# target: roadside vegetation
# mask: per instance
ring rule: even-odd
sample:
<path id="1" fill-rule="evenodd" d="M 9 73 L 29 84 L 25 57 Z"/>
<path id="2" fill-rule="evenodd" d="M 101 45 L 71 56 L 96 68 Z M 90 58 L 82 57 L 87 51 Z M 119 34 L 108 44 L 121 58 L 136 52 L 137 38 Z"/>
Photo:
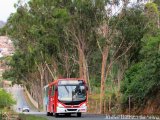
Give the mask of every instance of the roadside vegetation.
<path id="1" fill-rule="evenodd" d="M 14 99 L 11 94 L 8 93 L 4 90 L 0 88 L 0 110 L 3 110 L 8 109 L 13 105 L 16 103 Z"/>
<path id="2" fill-rule="evenodd" d="M 48 120 L 46 118 L 40 117 L 34 115 L 30 115 L 20 114 L 18 120 Z"/>
<path id="3" fill-rule="evenodd" d="M 1 31 L 2 36 L 6 34 L 11 38 L 15 47 L 15 54 L 6 60 L 6 64 L 10 66 L 11 69 L 7 70 L 2 76 L 6 79 L 11 79 L 16 83 L 21 83 L 25 85 L 35 100 L 39 102 L 39 105 L 42 105 L 42 94 L 43 86 L 59 77 L 76 77 L 85 79 L 89 87 L 90 101 L 98 100 L 97 105 L 101 113 L 114 111 L 123 112 L 129 112 L 129 97 L 130 99 L 131 109 L 137 113 L 140 112 L 138 108 L 145 109 L 145 107 L 151 105 L 147 102 L 157 97 L 160 93 L 160 28 L 160 13 L 158 9 L 160 5 L 159 0 L 154 0 L 144 5 L 142 2 L 138 1 L 133 5 L 128 5 L 129 2 L 122 0 L 94 0 L 47 0 L 31 0 L 26 4 L 17 3 L 15 6 L 17 8 L 17 12 L 11 15 L 7 23 Z M 144 113 L 152 113 L 159 109 L 158 104 L 154 106 L 153 111 L 147 112 Z M 117 7 L 122 8 L 117 12 L 115 14 L 113 8 Z"/>
<path id="4" fill-rule="evenodd" d="M 15 114 L 15 113 L 12 108 L 14 104 L 15 106 L 16 102 L 12 95 L 4 90 L 5 89 L 0 88 L 0 119 L 5 118 L 10 114 L 13 115 L 11 114 Z"/>

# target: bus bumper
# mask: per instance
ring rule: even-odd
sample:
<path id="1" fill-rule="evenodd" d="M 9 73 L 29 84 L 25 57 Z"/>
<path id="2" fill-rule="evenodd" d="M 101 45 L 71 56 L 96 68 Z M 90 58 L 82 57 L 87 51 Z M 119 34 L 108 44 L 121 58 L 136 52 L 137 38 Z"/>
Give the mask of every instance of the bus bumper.
<path id="1" fill-rule="evenodd" d="M 55 113 L 76 113 L 83 112 L 87 112 L 87 107 L 86 106 L 82 108 L 65 108 L 57 107 L 57 112 Z"/>

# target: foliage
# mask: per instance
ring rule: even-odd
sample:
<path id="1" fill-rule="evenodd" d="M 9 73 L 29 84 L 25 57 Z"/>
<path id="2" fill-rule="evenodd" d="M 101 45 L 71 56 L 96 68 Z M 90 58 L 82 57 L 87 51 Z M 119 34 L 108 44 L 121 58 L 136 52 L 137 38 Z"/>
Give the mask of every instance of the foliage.
<path id="1" fill-rule="evenodd" d="M 153 2 L 159 6 L 160 6 L 160 1 L 158 0 L 154 0 Z"/>
<path id="2" fill-rule="evenodd" d="M 159 14 L 157 13 L 159 12 L 157 8 L 158 8 L 157 4 L 153 3 L 148 3 L 145 5 L 147 12 Z"/>
<path id="3" fill-rule="evenodd" d="M 7 93 L 5 90 L 1 89 L 0 90 L 0 109 L 4 109 L 5 107 L 9 107 L 15 104 L 15 101 L 11 95 L 12 94 Z"/>
<path id="4" fill-rule="evenodd" d="M 29 66 L 28 68 L 28 65 L 30 65 L 26 63 L 26 58 L 27 60 L 26 56 L 27 58 L 26 54 L 22 53 L 24 52 L 16 51 L 12 57 L 7 61 L 9 66 L 13 69 L 7 71 L 3 73 L 3 78 L 7 79 L 11 79 L 17 81 L 17 82 L 23 79 L 26 80 L 26 78 Z"/>
<path id="5" fill-rule="evenodd" d="M 92 0 L 87 1 L 81 0 L 75 0 L 63 1 L 57 0 L 53 1 L 49 0 L 49 1 L 42 0 L 38 1 L 34 0 L 30 0 L 27 4 L 23 5 L 19 3 L 16 5 L 17 9 L 17 12 L 11 15 L 5 27 L 6 32 L 8 33 L 14 44 L 16 51 L 8 63 L 11 69 L 7 71 L 3 74 L 3 78 L 12 79 L 18 83 L 24 82 L 24 83 L 29 85 L 31 90 L 34 85 L 30 85 L 36 83 L 36 87 L 41 86 L 40 90 L 42 90 L 42 87 L 47 84 L 54 79 L 60 76 L 67 77 L 85 77 L 80 75 L 79 69 L 81 68 L 80 59 L 83 64 L 83 69 L 86 65 L 86 68 L 82 70 L 85 74 L 87 69 L 91 75 L 85 78 L 87 79 L 91 76 L 91 80 L 99 81 L 100 69 L 99 64 L 95 64 L 96 62 L 101 60 L 100 53 L 98 50 L 98 47 L 96 43 L 97 35 L 97 29 L 103 21 L 103 17 L 105 14 L 105 10 L 106 0 L 102 1 L 95 1 L 96 5 Z M 94 54 L 92 53 L 97 53 L 97 58 L 93 58 Z M 38 93 L 34 92 L 33 93 L 38 97 Z M 92 71 L 95 69 L 96 71 Z"/>
<path id="6" fill-rule="evenodd" d="M 132 100 L 131 100 L 135 105 L 136 106 L 145 105 L 147 100 L 153 98 L 154 94 L 155 96 L 159 90 L 160 83 L 159 78 L 160 80 L 160 72 L 159 74 L 160 68 L 160 53 L 159 49 L 160 41 L 160 36 L 159 31 L 155 37 L 148 35 L 143 37 L 145 38 L 142 39 L 143 45 L 143 47 L 141 51 L 140 52 L 143 57 L 142 57 L 141 61 L 133 65 L 127 70 L 124 80 L 123 84 L 121 87 L 121 91 L 123 94 L 123 103 L 124 107 L 127 103 L 128 105 L 128 97 L 131 96 L 132 98 Z"/>
<path id="7" fill-rule="evenodd" d="M 158 5 L 154 3 L 147 3 L 145 6 L 145 10 L 146 18 L 147 16 L 149 20 L 148 25 L 149 29 L 151 34 L 156 34 L 156 32 L 159 27 L 159 17 L 160 13 L 158 7 Z"/>
<path id="8" fill-rule="evenodd" d="M 128 107 L 128 100 L 130 96 L 131 98 L 131 107 L 139 108 L 141 107 L 143 108 L 147 103 L 147 101 L 153 99 L 159 92 L 160 80 L 159 82 L 160 76 L 160 75 L 158 71 L 160 71 L 160 54 L 159 50 L 160 40 L 160 35 L 159 28 L 157 22 L 159 19 L 159 11 L 157 5 L 154 3 L 147 3 L 145 6 L 145 16 L 149 18 L 149 20 L 147 26 L 147 33 L 143 35 L 143 37 L 140 42 L 141 49 L 138 51 L 139 57 L 138 61 L 130 66 L 126 72 L 124 78 L 124 80 L 121 86 L 122 98 L 122 105 L 124 109 Z"/>
<path id="9" fill-rule="evenodd" d="M 135 62 L 137 62 L 140 58 L 139 51 L 140 51 L 142 46 L 141 45 L 141 39 L 142 39 L 144 34 L 148 31 L 149 28 L 147 26 L 148 21 L 147 17 L 143 14 L 143 9 L 139 6 L 135 6 L 131 8 L 127 8 L 124 12 L 119 15 L 119 17 L 123 17 L 119 20 L 119 18 L 117 22 L 115 21 L 117 24 L 117 30 L 119 30 L 120 31 L 122 35 L 120 36 L 119 34 L 119 37 L 123 37 L 121 39 L 125 42 L 123 46 L 129 46 L 130 44 L 134 44 L 133 45 L 127 54 L 128 58 L 129 65 Z M 118 45 L 120 44 L 117 40 L 115 44 L 119 43 L 118 44 Z M 119 51 L 123 51 L 124 47 L 121 48 L 123 49 Z M 125 15 L 120 15 L 123 14 Z"/>

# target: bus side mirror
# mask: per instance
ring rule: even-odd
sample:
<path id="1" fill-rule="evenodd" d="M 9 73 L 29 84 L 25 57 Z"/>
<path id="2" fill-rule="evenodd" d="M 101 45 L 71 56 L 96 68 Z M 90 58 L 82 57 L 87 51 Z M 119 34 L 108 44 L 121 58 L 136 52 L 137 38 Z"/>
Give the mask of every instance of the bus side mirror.
<path id="1" fill-rule="evenodd" d="M 58 91 L 58 87 L 56 85 L 55 90 L 56 91 Z"/>
<path id="2" fill-rule="evenodd" d="M 88 91 L 88 86 L 86 86 L 86 91 Z"/>

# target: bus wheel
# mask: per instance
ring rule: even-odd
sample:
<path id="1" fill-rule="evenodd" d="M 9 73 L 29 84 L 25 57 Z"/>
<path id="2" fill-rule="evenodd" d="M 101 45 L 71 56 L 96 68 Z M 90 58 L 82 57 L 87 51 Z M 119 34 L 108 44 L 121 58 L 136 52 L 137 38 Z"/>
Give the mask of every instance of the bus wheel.
<path id="1" fill-rule="evenodd" d="M 70 117 L 71 115 L 71 113 L 66 113 L 65 116 Z"/>
<path id="2" fill-rule="evenodd" d="M 50 113 L 50 116 L 53 116 L 53 113 Z"/>
<path id="3" fill-rule="evenodd" d="M 47 112 L 47 116 L 50 116 L 50 112 Z"/>
<path id="4" fill-rule="evenodd" d="M 55 113 L 55 117 L 58 117 L 60 115 L 57 113 Z"/>
<path id="5" fill-rule="evenodd" d="M 81 117 L 81 113 L 77 113 L 77 117 Z"/>

